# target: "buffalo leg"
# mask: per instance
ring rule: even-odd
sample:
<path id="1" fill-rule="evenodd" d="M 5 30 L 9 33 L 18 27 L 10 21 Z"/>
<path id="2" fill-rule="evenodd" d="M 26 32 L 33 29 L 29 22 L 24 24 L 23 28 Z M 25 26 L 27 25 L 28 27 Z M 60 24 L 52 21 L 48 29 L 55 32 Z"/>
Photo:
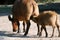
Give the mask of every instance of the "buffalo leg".
<path id="1" fill-rule="evenodd" d="M 23 22 L 23 32 L 25 32 L 25 22 Z"/>
<path id="2" fill-rule="evenodd" d="M 25 37 L 27 35 L 30 27 L 30 20 L 29 20 L 25 23 L 27 23 L 27 27 L 24 35 Z"/>

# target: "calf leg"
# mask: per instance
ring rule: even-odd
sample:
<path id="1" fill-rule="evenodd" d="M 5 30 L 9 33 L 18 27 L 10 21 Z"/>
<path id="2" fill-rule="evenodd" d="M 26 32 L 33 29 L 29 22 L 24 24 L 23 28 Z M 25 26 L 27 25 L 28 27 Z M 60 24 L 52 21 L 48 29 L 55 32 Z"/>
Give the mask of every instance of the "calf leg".
<path id="1" fill-rule="evenodd" d="M 39 35 L 39 24 L 37 24 L 37 26 L 38 30 L 37 35 Z"/>
<path id="2" fill-rule="evenodd" d="M 25 37 L 27 35 L 30 27 L 30 20 L 29 20 L 25 23 L 27 23 L 27 27 L 24 35 Z"/>
<path id="3" fill-rule="evenodd" d="M 45 26 L 43 24 L 41 27 L 41 30 L 39 34 L 41 34 L 39 36 L 43 35 L 42 34 L 42 33 L 43 28 L 46 34 L 46 38 L 48 35 L 48 34 Z"/>
<path id="4" fill-rule="evenodd" d="M 46 36 L 45 37 L 49 36 L 48 35 L 46 28 L 47 27 L 43 27 L 44 31 L 45 29 Z"/>
<path id="5" fill-rule="evenodd" d="M 39 38 L 42 34 L 43 27 L 41 25 L 41 31 L 39 26 Z"/>
<path id="6" fill-rule="evenodd" d="M 53 28 L 52 36 L 50 37 L 53 37 L 54 33 L 55 26 L 52 26 Z"/>
<path id="7" fill-rule="evenodd" d="M 57 24 L 56 23 L 59 34 L 58 36 L 60 37 L 59 25 Z"/>

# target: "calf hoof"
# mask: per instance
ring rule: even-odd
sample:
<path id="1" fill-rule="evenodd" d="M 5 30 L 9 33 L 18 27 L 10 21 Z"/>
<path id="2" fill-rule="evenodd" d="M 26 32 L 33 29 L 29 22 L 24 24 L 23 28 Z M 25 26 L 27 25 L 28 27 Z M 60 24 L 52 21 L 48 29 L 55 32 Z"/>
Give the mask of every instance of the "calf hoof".
<path id="1" fill-rule="evenodd" d="M 41 37 L 41 35 L 38 36 Z"/>
<path id="2" fill-rule="evenodd" d="M 54 36 L 52 35 L 50 38 L 52 38 Z"/>
<path id="3" fill-rule="evenodd" d="M 22 31 L 25 32 L 25 30 Z"/>
<path id="4" fill-rule="evenodd" d="M 39 33 L 36 34 L 39 35 Z"/>
<path id="5" fill-rule="evenodd" d="M 44 36 L 47 37 L 48 37 L 48 35 Z"/>
<path id="6" fill-rule="evenodd" d="M 57 36 L 60 37 L 60 35 Z"/>
<path id="7" fill-rule="evenodd" d="M 41 34 L 41 32 L 39 35 L 40 38 Z"/>

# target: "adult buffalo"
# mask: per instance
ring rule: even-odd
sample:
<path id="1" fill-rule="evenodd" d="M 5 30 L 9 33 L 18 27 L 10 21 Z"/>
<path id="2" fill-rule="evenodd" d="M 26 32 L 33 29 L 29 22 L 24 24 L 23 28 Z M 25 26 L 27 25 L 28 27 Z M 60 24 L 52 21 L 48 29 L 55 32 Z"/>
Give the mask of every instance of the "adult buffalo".
<path id="1" fill-rule="evenodd" d="M 39 12 L 37 3 L 33 0 L 16 0 L 13 5 L 12 12 L 13 18 L 12 22 L 13 30 L 14 31 L 18 30 L 18 34 L 19 32 L 19 21 L 22 21 L 26 23 L 27 25 L 26 31 L 24 35 L 27 35 L 28 33 L 28 31 L 30 27 L 30 19 L 31 15 L 35 16 L 36 18 L 39 14 Z M 12 19 L 11 17 L 10 19 Z M 8 15 L 8 17 L 9 17 L 9 16 Z"/>

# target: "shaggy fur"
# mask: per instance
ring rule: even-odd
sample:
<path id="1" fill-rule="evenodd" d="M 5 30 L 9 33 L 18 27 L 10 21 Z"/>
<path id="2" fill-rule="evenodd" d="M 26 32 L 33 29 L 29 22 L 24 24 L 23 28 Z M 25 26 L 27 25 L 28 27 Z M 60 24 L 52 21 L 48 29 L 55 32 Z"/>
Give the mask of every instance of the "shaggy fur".
<path id="1" fill-rule="evenodd" d="M 39 36 L 41 36 L 41 33 L 43 29 L 44 29 L 46 33 L 46 38 L 48 35 L 48 34 L 46 30 L 46 27 L 47 25 L 52 26 L 53 30 L 51 38 L 53 36 L 55 27 L 59 28 L 58 29 L 59 35 L 60 37 L 59 25 L 57 21 L 58 19 L 58 14 L 54 11 L 45 11 L 41 13 L 40 14 L 40 15 L 36 17 L 33 17 L 32 15 L 31 20 L 33 21 L 39 25 L 43 26 L 41 27 L 41 31 L 39 32 Z"/>
<path id="2" fill-rule="evenodd" d="M 35 17 L 39 15 L 39 12 L 37 3 L 33 0 L 16 0 L 13 5 L 12 12 L 13 18 L 10 18 L 8 15 L 8 18 L 13 19 L 13 21 L 11 20 L 12 21 L 13 31 L 14 31 L 18 30 L 18 34 L 20 29 L 18 23 L 19 25 L 19 21 L 21 21 L 26 22 L 27 26 L 26 31 L 24 35 L 27 35 L 28 33 L 28 31 L 30 27 L 30 19 L 31 15 L 35 16 Z"/>

